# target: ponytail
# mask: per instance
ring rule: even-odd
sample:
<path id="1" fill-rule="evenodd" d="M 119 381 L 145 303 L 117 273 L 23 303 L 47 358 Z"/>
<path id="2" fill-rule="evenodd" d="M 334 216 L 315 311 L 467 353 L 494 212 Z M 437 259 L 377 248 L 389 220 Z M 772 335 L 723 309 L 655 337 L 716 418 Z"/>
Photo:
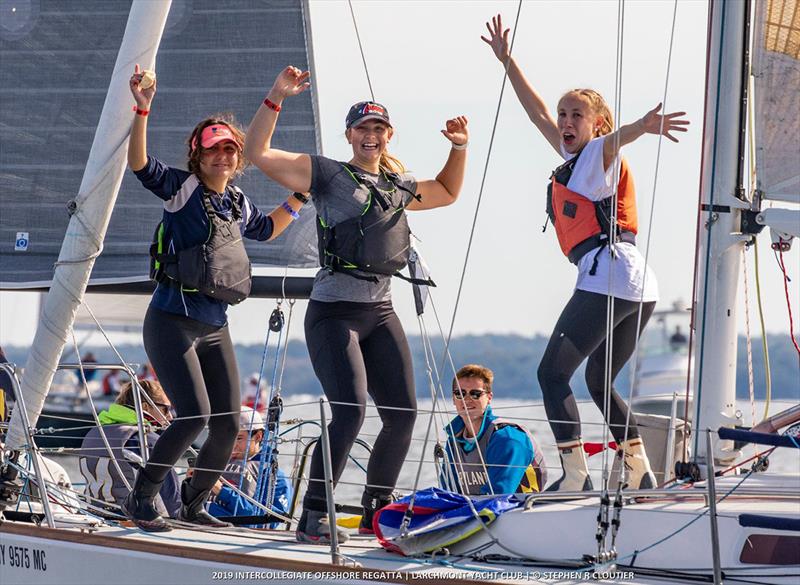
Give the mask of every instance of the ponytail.
<path id="1" fill-rule="evenodd" d="M 386 172 L 401 174 L 405 173 L 407 169 L 401 161 L 386 151 L 381 153 L 379 163 L 379 167 Z"/>

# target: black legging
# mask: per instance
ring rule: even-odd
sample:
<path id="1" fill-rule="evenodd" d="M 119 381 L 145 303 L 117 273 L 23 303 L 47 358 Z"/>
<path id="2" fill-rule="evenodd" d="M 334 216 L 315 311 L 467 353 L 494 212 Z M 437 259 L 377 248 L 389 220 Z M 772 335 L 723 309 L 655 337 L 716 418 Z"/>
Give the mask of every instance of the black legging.
<path id="1" fill-rule="evenodd" d="M 191 482 L 192 487 L 200 491 L 211 488 L 227 465 L 238 433 L 240 401 L 239 374 L 233 346 L 227 325 L 218 327 L 149 307 L 144 320 L 143 336 L 146 353 L 163 387 L 176 411 L 177 417 L 163 432 L 153 448 L 144 474 L 153 482 L 161 482 L 207 424 L 209 429 L 208 436 L 198 454 Z"/>
<path id="2" fill-rule="evenodd" d="M 591 397 L 602 412 L 604 404 L 607 296 L 580 290 L 576 290 L 559 318 L 538 369 L 538 379 L 542 390 L 545 409 L 556 441 L 561 442 L 578 439 L 581 435 L 580 420 L 577 405 L 569 384 L 570 379 L 582 361 L 588 356 L 586 371 L 586 381 Z M 637 335 L 638 302 L 614 298 L 613 347 L 611 358 L 611 384 L 633 353 L 638 335 L 642 332 L 654 310 L 655 302 L 643 303 L 640 328 Z M 639 436 L 636 419 L 631 412 L 627 437 L 625 428 L 628 406 L 611 385 L 610 409 L 607 420 L 615 440 L 619 442 Z"/>
<path id="3" fill-rule="evenodd" d="M 390 301 L 377 303 L 335 302 L 321 302 L 311 300 L 305 318 L 306 341 L 313 366 L 330 404 L 332 417 L 328 426 L 334 481 L 338 481 L 344 470 L 349 452 L 362 425 L 365 416 L 367 393 L 373 398 L 384 426 L 374 443 L 367 469 L 367 483 L 370 491 L 376 494 L 391 494 L 410 445 L 416 414 L 416 398 L 414 388 L 412 361 L 406 337 Z M 324 472 L 320 442 L 314 450 L 311 466 L 309 486 L 304 501 L 306 509 L 325 510 Z M 407 410 L 386 409 L 380 407 L 402 408 Z"/>

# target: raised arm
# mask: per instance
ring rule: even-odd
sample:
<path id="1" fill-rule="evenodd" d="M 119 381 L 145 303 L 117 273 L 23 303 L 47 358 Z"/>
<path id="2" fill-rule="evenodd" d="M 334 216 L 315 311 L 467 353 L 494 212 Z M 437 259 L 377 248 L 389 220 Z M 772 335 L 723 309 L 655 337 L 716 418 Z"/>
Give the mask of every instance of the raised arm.
<path id="1" fill-rule="evenodd" d="M 446 129 L 440 132 L 451 142 L 451 149 L 446 163 L 434 180 L 418 181 L 417 190 L 422 199 L 413 201 L 407 206 L 407 210 L 423 210 L 446 206 L 454 203 L 457 199 L 463 184 L 466 162 L 466 149 L 469 137 L 467 126 L 468 122 L 465 116 L 460 116 L 446 121 Z"/>
<path id="2" fill-rule="evenodd" d="M 507 69 L 509 79 L 521 104 L 531 120 L 554 149 L 561 155 L 561 139 L 556 123 L 550 114 L 542 98 L 535 90 L 524 75 L 514 58 L 509 53 L 509 38 L 510 29 L 503 30 L 501 17 L 498 13 L 492 20 L 491 26 L 487 21 L 486 26 L 489 32 L 489 38 L 481 36 L 481 39 L 489 45 L 498 59 Z"/>
<path id="3" fill-rule="evenodd" d="M 678 139 L 669 133 L 674 132 L 686 132 L 690 121 L 683 119 L 675 119 L 686 115 L 685 111 L 662 115 L 658 113 L 663 106 L 660 102 L 656 107 L 634 123 L 622 126 L 616 131 L 606 136 L 603 145 L 604 168 L 607 169 L 617 155 L 621 147 L 634 141 L 645 134 L 662 134 L 670 140 L 677 143 Z"/>
<path id="4" fill-rule="evenodd" d="M 146 140 L 147 118 L 156 89 L 156 81 L 148 88 L 142 90 L 141 85 L 143 73 L 137 63 L 134 72 L 129 81 L 130 89 L 136 103 L 137 112 L 134 118 L 131 130 L 128 148 L 128 165 L 134 171 L 139 171 L 147 165 L 147 147 Z"/>
<path id="5" fill-rule="evenodd" d="M 288 152 L 272 148 L 271 143 L 280 109 L 285 98 L 299 94 L 311 86 L 307 80 L 311 74 L 307 71 L 303 72 L 292 66 L 287 66 L 277 77 L 265 101 L 259 108 L 250 124 L 245 140 L 244 153 L 249 160 L 270 178 L 292 191 L 301 192 L 309 192 L 311 180 L 311 160 L 308 154 Z"/>

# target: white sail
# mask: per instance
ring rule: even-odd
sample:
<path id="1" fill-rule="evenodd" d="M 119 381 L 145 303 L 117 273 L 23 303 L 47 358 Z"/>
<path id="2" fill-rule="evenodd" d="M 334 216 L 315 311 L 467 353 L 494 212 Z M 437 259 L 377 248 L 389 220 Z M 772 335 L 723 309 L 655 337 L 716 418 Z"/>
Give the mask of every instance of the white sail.
<path id="1" fill-rule="evenodd" d="M 755 28 L 753 46 L 753 61 L 757 187 L 765 198 L 800 203 L 800 2 L 796 0 L 768 0 L 755 3 Z"/>
<path id="2" fill-rule="evenodd" d="M 136 62 L 146 68 L 154 68 L 156 54 L 172 0 L 154 2 L 135 0 L 132 5 L 127 24 L 79 192 L 59 256 L 50 291 L 45 300 L 27 362 L 21 390 L 25 398 L 28 420 L 35 425 L 89 279 L 96 258 L 100 252 L 126 164 L 128 138 L 132 121 L 131 98 L 127 82 Z M 17 450 L 27 442 L 20 410 L 15 408 L 7 439 L 7 447 Z"/>

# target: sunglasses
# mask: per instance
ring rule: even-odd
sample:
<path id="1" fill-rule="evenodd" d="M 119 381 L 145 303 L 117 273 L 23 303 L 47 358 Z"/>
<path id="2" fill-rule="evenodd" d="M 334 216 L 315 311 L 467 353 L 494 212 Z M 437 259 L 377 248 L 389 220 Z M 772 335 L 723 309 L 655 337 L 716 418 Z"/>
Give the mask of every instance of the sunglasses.
<path id="1" fill-rule="evenodd" d="M 471 399 L 476 400 L 480 399 L 483 395 L 488 393 L 489 391 L 485 389 L 476 389 L 466 390 L 459 388 L 453 390 L 454 397 L 460 399 L 468 395 Z"/>
<path id="2" fill-rule="evenodd" d="M 171 405 L 169 404 L 162 403 L 158 402 L 154 402 L 155 406 L 166 416 L 171 413 Z"/>

